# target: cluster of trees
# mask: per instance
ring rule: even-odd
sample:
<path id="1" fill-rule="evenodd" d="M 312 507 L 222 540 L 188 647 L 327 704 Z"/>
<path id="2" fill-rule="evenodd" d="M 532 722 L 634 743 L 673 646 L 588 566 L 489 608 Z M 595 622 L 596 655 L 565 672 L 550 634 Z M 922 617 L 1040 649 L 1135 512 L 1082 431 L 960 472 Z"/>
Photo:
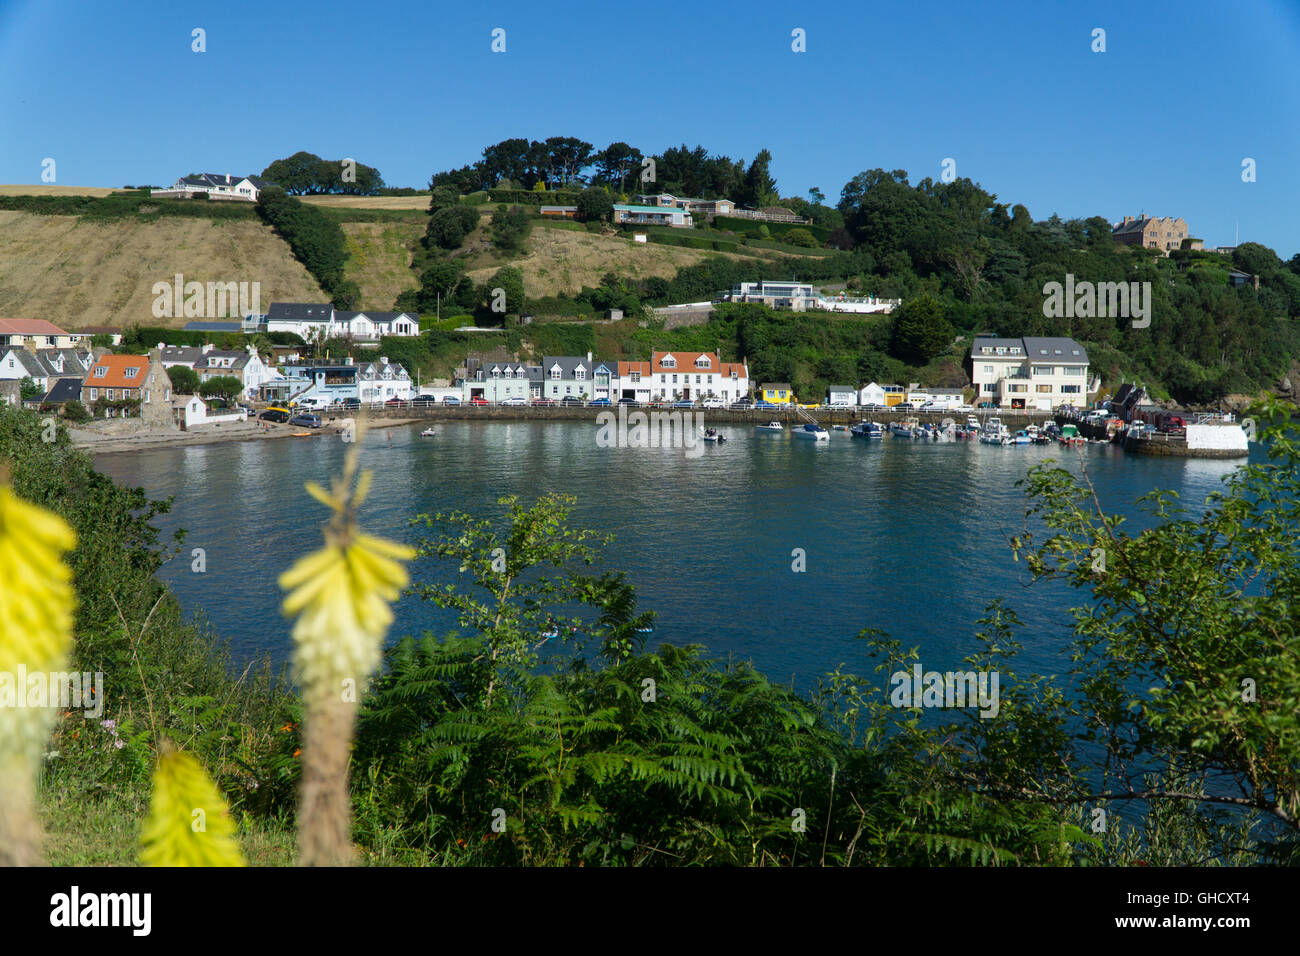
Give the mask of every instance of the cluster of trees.
<path id="1" fill-rule="evenodd" d="M 340 160 L 325 160 L 309 152 L 300 151 L 289 157 L 275 160 L 261 173 L 261 177 L 280 186 L 290 195 L 340 194 L 369 196 L 379 194 L 384 187 L 384 182 L 378 170 L 349 158 Z"/>
<path id="2" fill-rule="evenodd" d="M 946 322 L 958 333 L 993 332 L 1004 336 L 1057 335 L 1073 337 L 1090 346 L 1095 368 L 1108 379 L 1137 375 L 1186 403 L 1209 403 L 1231 392 L 1246 392 L 1274 385 L 1300 353 L 1294 318 L 1300 317 L 1300 255 L 1284 265 L 1274 252 L 1254 242 L 1241 245 L 1231 259 L 1212 253 L 1186 250 L 1164 257 L 1158 251 L 1114 243 L 1111 224 L 1104 218 L 1034 220 L 1025 206 L 1005 204 L 967 178 L 943 184 L 927 178 L 911 187 L 904 172 L 875 169 L 859 174 L 845 186 L 838 207 L 856 254 L 865 266 L 860 287 L 865 291 L 908 299 L 929 293 L 940 306 L 927 302 L 923 311 Z M 1064 283 L 1068 273 L 1078 282 L 1150 282 L 1153 312 L 1150 328 L 1133 329 L 1131 315 L 1044 316 L 1045 284 Z M 895 356 L 918 362 L 931 355 L 940 335 L 918 350 L 915 333 L 897 334 Z M 1228 270 L 1232 266 L 1260 277 L 1260 289 L 1229 287 Z M 917 313 L 907 308 L 897 316 L 906 325 L 917 325 Z"/>
<path id="3" fill-rule="evenodd" d="M 313 276 L 338 309 L 355 309 L 359 306 L 360 288 L 356 283 L 343 277 L 347 255 L 345 236 L 338 222 L 316 207 L 289 196 L 280 188 L 271 187 L 262 191 L 257 206 L 258 213 L 289 245 L 295 256 Z"/>
<path id="4" fill-rule="evenodd" d="M 484 148 L 482 158 L 471 165 L 434 174 L 430 181 L 430 190 L 446 185 L 461 194 L 508 185 L 531 190 L 539 185 L 547 189 L 601 186 L 620 194 L 636 192 L 666 192 L 700 198 L 729 198 L 744 206 L 774 205 L 780 202 L 770 168 L 772 156 L 763 148 L 747 166 L 743 160 L 712 154 L 702 145 L 692 149 L 685 144 L 650 155 L 621 140 L 597 151 L 592 144 L 574 137 L 552 137 L 542 141 L 512 138 Z"/>

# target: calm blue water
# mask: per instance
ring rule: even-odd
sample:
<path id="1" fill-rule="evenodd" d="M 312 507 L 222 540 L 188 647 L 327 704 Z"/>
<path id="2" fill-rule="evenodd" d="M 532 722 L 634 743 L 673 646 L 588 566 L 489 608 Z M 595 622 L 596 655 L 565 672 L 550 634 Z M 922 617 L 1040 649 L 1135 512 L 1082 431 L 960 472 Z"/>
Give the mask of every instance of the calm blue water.
<path id="1" fill-rule="evenodd" d="M 865 627 L 879 628 L 920 651 L 926 668 L 946 669 L 975 648 L 975 624 L 989 600 L 1002 595 L 1025 623 L 1023 671 L 1055 672 L 1066 666 L 1059 654 L 1078 595 L 1063 587 L 1031 586 L 1023 564 L 1012 563 L 1007 540 L 1023 528 L 1024 495 L 1015 485 L 1033 464 L 1052 457 L 1079 471 L 1078 454 L 1055 446 L 994 447 L 975 443 L 863 442 L 836 431 L 828 444 L 757 435 L 747 426 L 723 427 L 732 440 L 693 459 L 680 449 L 597 448 L 594 424 L 534 423 L 441 423 L 434 438 L 420 438 L 416 426 L 373 432 L 364 443 L 363 463 L 375 471 L 374 486 L 361 517 L 368 531 L 413 542 L 408 520 L 418 513 L 461 509 L 484 518 L 498 514 L 497 497 L 513 493 L 528 501 L 551 490 L 578 496 L 574 524 L 615 534 L 605 562 L 630 574 L 644 608 L 658 612 L 656 640 L 704 644 L 715 654 L 751 660 L 772 678 L 802 684 L 841 663 L 866 671 L 856 635 Z M 287 658 L 290 644 L 275 577 L 299 555 L 318 546 L 325 510 L 301 490 L 307 479 L 329 484 L 348 446 L 335 437 L 211 445 L 99 457 L 97 467 L 120 483 L 141 486 L 153 497 L 176 496 L 172 513 L 159 520 L 161 530 L 188 529 L 184 552 L 161 572 L 188 611 L 203 613 L 240 658 Z M 1082 452 L 1104 508 L 1137 517 L 1134 500 L 1156 487 L 1173 489 L 1194 506 L 1215 490 L 1238 463 L 1135 457 L 1108 446 L 1090 446 Z M 412 597 L 400 602 L 392 637 L 453 627 L 446 614 Z M 207 573 L 191 573 L 189 548 L 206 549 Z M 794 548 L 806 552 L 806 573 L 791 571 Z"/>

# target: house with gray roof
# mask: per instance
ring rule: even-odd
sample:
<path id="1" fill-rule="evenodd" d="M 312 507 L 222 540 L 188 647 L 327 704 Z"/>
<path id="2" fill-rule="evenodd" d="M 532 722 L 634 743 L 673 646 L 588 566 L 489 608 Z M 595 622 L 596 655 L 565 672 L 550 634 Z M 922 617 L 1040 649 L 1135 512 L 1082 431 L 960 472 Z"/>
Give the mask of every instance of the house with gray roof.
<path id="1" fill-rule="evenodd" d="M 87 350 L 64 348 L 39 349 L 33 350 L 23 347 L 0 347 L 0 380 L 20 380 L 28 378 L 44 391 L 48 391 L 56 380 L 63 377 L 82 379 L 95 360 L 93 354 Z"/>
<path id="2" fill-rule="evenodd" d="M 527 401 L 532 398 L 532 373 L 535 368 L 540 381 L 540 366 L 531 367 L 525 363 L 510 360 L 496 361 L 484 361 L 474 358 L 472 369 L 468 369 L 463 385 L 465 401 L 478 397 L 490 402 L 519 398 Z"/>
<path id="3" fill-rule="evenodd" d="M 977 403 L 1010 409 L 1049 410 L 1065 405 L 1084 407 L 1087 403 L 1087 396 L 1094 388 L 1088 377 L 1089 360 L 1085 349 L 1073 339 L 1062 337 L 1003 338 L 990 335 L 977 335 L 973 341 L 968 363 Z"/>
<path id="4" fill-rule="evenodd" d="M 151 191 L 150 198 L 193 198 L 202 194 L 213 200 L 228 200 L 256 202 L 264 189 L 275 184 L 255 176 L 233 176 L 229 174 L 198 173 L 181 177 L 170 188 Z"/>
<path id="5" fill-rule="evenodd" d="M 541 364 L 543 389 L 542 397 L 559 402 L 566 398 L 580 398 L 585 402 L 594 398 L 594 371 L 595 365 L 590 352 L 585 356 L 544 356 Z"/>

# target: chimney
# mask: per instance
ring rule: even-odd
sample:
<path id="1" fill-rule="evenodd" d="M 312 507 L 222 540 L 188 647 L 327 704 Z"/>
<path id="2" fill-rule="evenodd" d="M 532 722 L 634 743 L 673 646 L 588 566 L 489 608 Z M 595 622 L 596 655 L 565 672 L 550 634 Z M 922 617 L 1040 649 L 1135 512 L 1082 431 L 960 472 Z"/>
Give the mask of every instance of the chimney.
<path id="1" fill-rule="evenodd" d="M 389 361 L 387 356 L 380 356 L 380 363 L 383 365 L 387 365 Z"/>
<path id="2" fill-rule="evenodd" d="M 590 349 L 587 353 L 587 361 L 589 368 L 592 363 L 593 359 L 592 351 L 591 353 Z"/>
<path id="3" fill-rule="evenodd" d="M 213 350 L 214 347 L 212 343 L 205 343 L 201 348 L 201 354 L 206 354 Z"/>

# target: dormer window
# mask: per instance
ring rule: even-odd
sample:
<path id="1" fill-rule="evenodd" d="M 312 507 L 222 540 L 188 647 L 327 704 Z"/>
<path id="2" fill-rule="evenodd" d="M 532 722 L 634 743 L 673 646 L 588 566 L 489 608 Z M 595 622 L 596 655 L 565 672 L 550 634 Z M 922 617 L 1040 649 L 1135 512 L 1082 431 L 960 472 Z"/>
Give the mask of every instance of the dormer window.
<path id="1" fill-rule="evenodd" d="M 132 367 L 124 370 L 124 378 L 134 378 L 138 372 L 137 368 Z"/>
<path id="2" fill-rule="evenodd" d="M 700 355 L 695 362 L 696 367 L 706 369 L 711 367 L 711 362 L 707 355 Z"/>
<path id="3" fill-rule="evenodd" d="M 586 372 L 585 368 L 580 367 L 575 370 L 574 379 L 580 381 L 586 379 Z"/>
<path id="4" fill-rule="evenodd" d="M 676 362 L 674 357 L 670 355 L 665 355 L 661 361 L 661 366 L 664 368 L 676 368 Z"/>
<path id="5" fill-rule="evenodd" d="M 106 376 L 107 372 L 107 367 L 103 366 L 97 366 L 94 373 L 94 377 L 101 378 Z"/>
<path id="6" fill-rule="evenodd" d="M 552 368 L 550 372 L 550 378 L 553 380 L 560 380 L 562 372 L 560 365 L 556 364 Z"/>

